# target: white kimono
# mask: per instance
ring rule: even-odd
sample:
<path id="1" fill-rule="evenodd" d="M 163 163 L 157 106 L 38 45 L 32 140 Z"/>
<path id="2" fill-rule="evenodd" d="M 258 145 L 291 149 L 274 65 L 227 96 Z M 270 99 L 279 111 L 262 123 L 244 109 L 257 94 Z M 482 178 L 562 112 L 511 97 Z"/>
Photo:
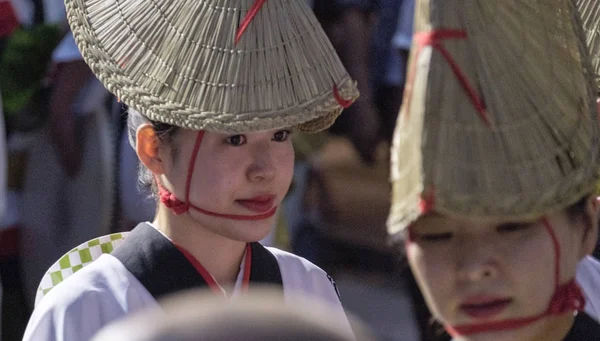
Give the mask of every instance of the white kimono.
<path id="1" fill-rule="evenodd" d="M 196 285 L 191 283 L 201 278 L 189 262 L 185 265 L 170 260 L 174 258 L 181 260 L 179 256 L 172 256 L 178 252 L 166 238 L 148 224 L 140 224 L 127 238 L 124 243 L 111 254 L 105 254 L 52 289 L 41 301 L 32 314 L 22 341 L 86 341 L 92 338 L 98 330 L 109 323 L 121 318 L 127 314 L 144 309 L 158 306 L 156 297 L 172 293 L 174 288 L 178 289 L 177 282 L 190 288 Z M 284 298 L 297 294 L 313 297 L 329 304 L 337 311 L 336 321 L 352 335 L 352 331 L 343 309 L 335 286 L 327 274 L 309 261 L 289 253 L 273 248 L 264 248 L 262 254 L 268 253 L 274 257 L 279 268 L 275 270 L 275 277 L 280 276 Z M 151 235 L 150 239 L 141 244 L 129 246 L 130 254 L 115 255 L 132 239 L 131 234 L 142 229 L 140 241 Z M 240 294 L 244 269 L 241 265 L 233 293 L 232 300 Z M 254 282 L 253 278 L 255 271 L 259 277 L 261 271 L 259 262 L 252 262 L 250 291 Z M 139 254 L 143 254 L 141 262 L 130 262 L 128 258 L 135 258 Z M 253 245 L 252 260 L 255 260 L 256 248 L 263 248 L 257 244 Z M 266 273 L 266 277 L 272 276 L 274 272 L 265 268 Z M 140 264 L 143 269 L 140 273 L 136 267 Z M 163 249 L 154 246 L 162 243 Z M 184 269 L 177 272 L 173 269 Z"/>
<path id="2" fill-rule="evenodd" d="M 586 300 L 585 311 L 588 315 L 597 321 L 600 321 L 600 262 L 596 259 L 590 256 L 588 256 L 579 263 L 577 270 L 576 277 L 577 282 L 582 289 Z"/>

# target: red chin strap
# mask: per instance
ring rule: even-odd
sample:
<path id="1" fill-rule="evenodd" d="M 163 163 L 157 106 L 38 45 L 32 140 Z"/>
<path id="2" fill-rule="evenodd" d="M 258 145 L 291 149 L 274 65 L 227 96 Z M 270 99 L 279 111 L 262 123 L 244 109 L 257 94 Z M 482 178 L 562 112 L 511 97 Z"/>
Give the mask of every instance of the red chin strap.
<path id="1" fill-rule="evenodd" d="M 585 300 L 580 288 L 573 278 L 565 284 L 560 285 L 560 245 L 550 223 L 547 218 L 543 218 L 542 221 L 552 240 L 555 251 L 555 279 L 555 291 L 546 311 L 536 316 L 512 319 L 482 323 L 456 326 L 448 325 L 444 326 L 447 332 L 454 337 L 487 332 L 492 332 L 517 329 L 533 323 L 546 317 L 560 315 L 567 313 L 572 313 L 584 310 Z"/>
<path id="2" fill-rule="evenodd" d="M 176 215 L 180 215 L 187 212 L 192 209 L 206 215 L 233 220 L 243 220 L 250 221 L 267 219 L 275 215 L 277 208 L 276 206 L 264 213 L 257 215 L 240 215 L 226 214 L 214 212 L 198 207 L 190 203 L 190 197 L 191 183 L 195 165 L 196 158 L 204 136 L 204 131 L 199 131 L 197 135 L 194 147 L 189 164 L 186 182 L 185 197 L 185 201 L 181 201 L 171 192 L 167 189 L 156 179 L 159 192 L 160 201 Z"/>

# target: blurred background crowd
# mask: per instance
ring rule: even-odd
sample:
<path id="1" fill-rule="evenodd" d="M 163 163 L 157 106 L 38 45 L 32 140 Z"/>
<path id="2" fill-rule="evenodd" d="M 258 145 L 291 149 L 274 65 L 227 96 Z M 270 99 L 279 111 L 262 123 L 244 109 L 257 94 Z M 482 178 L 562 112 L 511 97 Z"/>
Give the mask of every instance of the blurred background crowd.
<path id="1" fill-rule="evenodd" d="M 129 230 L 139 222 L 152 220 L 156 204 L 137 188 L 137 157 L 127 141 L 124 106 L 101 86 L 82 59 L 68 28 L 62 0 L 0 0 L 0 90 L 3 113 L 0 117 L 0 202 L 3 206 L 0 222 L 0 274 L 2 286 L 2 341 L 20 340 L 32 308 L 39 281 L 47 269 L 66 252 L 83 242 L 108 233 Z M 337 282 L 346 309 L 367 322 L 380 340 L 432 340 L 424 331 L 428 323 L 428 314 L 407 266 L 388 245 L 385 224 L 389 207 L 389 145 L 402 98 L 412 31 L 413 0 L 313 0 L 311 5 L 352 77 L 357 80 L 361 95 L 329 131 L 314 135 L 295 134 L 296 165 L 293 185 L 279 213 L 279 223 L 264 243 L 289 250 L 312 261 L 333 275 Z"/>

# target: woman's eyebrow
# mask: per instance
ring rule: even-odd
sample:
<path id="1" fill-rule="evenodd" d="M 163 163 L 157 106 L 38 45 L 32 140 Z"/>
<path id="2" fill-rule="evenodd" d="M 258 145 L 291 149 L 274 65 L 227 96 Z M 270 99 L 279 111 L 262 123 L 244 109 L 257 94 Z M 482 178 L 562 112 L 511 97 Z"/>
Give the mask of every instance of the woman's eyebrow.
<path id="1" fill-rule="evenodd" d="M 530 222 L 523 221 L 525 222 L 508 222 L 497 224 L 497 227 L 507 228 L 510 227 L 526 227 L 535 225 L 538 222 L 534 221 L 528 221 Z"/>

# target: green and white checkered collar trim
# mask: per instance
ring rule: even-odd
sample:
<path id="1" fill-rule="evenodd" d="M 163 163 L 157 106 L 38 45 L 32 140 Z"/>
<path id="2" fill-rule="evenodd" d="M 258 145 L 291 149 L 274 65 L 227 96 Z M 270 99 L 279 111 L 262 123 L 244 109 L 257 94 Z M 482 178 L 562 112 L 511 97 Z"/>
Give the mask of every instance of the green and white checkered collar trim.
<path id="1" fill-rule="evenodd" d="M 44 296 L 57 285 L 84 267 L 90 264 L 104 254 L 109 254 L 121 244 L 127 236 L 128 232 L 116 233 L 96 238 L 82 244 L 71 250 L 64 255 L 49 268 L 43 277 L 38 288 L 35 301 L 36 307 Z"/>

